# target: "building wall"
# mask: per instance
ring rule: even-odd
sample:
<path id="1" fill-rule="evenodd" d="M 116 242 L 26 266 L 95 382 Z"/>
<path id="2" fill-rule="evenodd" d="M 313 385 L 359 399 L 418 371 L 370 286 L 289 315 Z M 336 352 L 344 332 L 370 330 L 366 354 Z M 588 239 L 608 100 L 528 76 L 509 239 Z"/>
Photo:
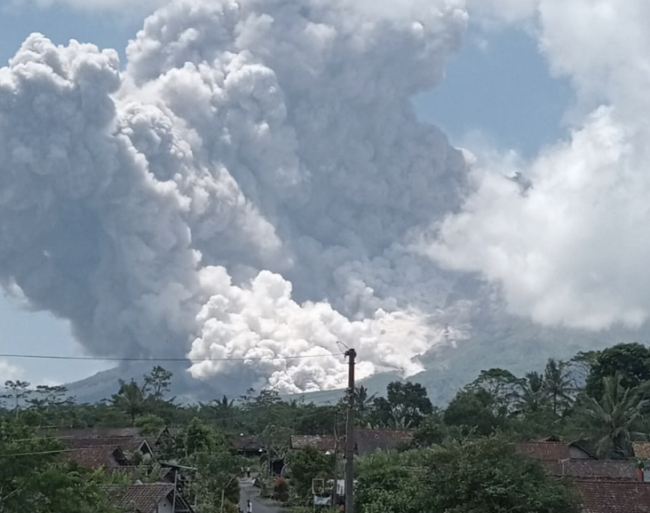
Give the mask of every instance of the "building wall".
<path id="1" fill-rule="evenodd" d="M 156 513 L 173 513 L 173 504 L 168 499 L 164 499 L 158 504 L 157 508 Z"/>
<path id="2" fill-rule="evenodd" d="M 571 459 L 592 459 L 592 457 L 580 448 L 574 446 L 570 446 L 569 451 L 570 449 L 570 455 Z"/>

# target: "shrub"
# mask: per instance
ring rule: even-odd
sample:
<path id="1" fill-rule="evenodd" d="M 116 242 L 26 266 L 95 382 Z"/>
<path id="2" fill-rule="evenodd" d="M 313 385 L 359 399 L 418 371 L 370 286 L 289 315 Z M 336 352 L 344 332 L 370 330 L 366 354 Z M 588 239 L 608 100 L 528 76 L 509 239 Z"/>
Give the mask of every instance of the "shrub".
<path id="1" fill-rule="evenodd" d="M 287 480 L 279 476 L 275 481 L 273 488 L 274 496 L 275 500 L 282 502 L 287 502 L 289 499 L 289 488 Z"/>

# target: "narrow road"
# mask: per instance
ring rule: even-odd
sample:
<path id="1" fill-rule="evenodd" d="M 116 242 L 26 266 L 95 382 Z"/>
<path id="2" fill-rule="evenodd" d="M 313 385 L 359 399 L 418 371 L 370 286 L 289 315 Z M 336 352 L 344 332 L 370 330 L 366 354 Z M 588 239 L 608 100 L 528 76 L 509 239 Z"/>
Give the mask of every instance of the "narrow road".
<path id="1" fill-rule="evenodd" d="M 249 479 L 240 479 L 240 507 L 243 512 L 246 513 L 247 509 L 247 500 L 250 499 L 253 507 L 253 513 L 279 513 L 281 509 L 268 504 L 262 499 L 258 497 L 259 489 L 253 486 L 253 478 Z"/>

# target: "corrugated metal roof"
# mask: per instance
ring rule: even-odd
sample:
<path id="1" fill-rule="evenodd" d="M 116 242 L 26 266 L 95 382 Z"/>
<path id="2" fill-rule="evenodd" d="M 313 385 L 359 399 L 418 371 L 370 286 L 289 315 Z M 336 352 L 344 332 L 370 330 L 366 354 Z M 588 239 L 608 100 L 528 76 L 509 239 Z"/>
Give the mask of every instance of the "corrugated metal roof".
<path id="1" fill-rule="evenodd" d="M 337 441 L 335 437 L 331 435 L 291 435 L 291 445 L 292 449 L 299 450 L 306 447 L 313 447 L 320 451 L 334 451 L 337 447 Z M 338 449 L 342 450 L 344 446 L 344 440 L 339 439 L 338 445 Z"/>

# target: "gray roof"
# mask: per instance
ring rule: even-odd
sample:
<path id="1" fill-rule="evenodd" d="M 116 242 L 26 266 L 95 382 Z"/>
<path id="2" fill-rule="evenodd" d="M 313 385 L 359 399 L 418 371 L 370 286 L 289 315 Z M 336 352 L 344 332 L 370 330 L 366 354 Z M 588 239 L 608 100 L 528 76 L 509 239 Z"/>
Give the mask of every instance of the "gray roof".
<path id="1" fill-rule="evenodd" d="M 165 483 L 154 483 L 152 484 L 137 484 L 124 487 L 110 485 L 102 488 L 107 492 L 111 506 L 123 508 L 131 508 L 136 513 L 156 513 L 157 505 L 163 500 L 171 496 L 174 491 L 174 485 Z M 190 507 L 184 499 L 179 495 L 176 496 L 177 504 L 182 504 L 184 510 L 192 511 Z"/>

